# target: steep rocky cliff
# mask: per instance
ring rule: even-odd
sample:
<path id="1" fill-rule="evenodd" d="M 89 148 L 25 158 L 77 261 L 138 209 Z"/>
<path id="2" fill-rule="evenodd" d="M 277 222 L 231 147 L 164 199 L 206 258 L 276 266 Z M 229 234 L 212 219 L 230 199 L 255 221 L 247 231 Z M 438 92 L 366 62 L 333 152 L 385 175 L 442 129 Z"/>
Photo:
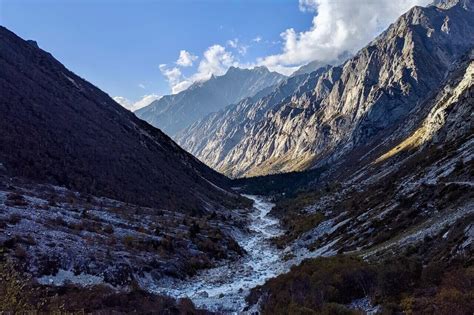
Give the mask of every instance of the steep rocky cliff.
<path id="1" fill-rule="evenodd" d="M 321 73 L 314 73 L 303 82 L 292 86 L 279 100 L 269 101 L 268 97 L 256 100 L 248 100 L 206 118 L 177 137 L 180 144 L 207 164 L 231 176 L 247 176 L 306 169 L 336 160 L 348 151 L 373 143 L 388 135 L 395 126 L 406 119 L 414 108 L 436 91 L 456 60 L 471 48 L 474 42 L 474 12 L 469 9 L 471 2 L 463 1 L 448 6 L 415 7 L 402 16 L 376 39 L 341 66 L 333 67 Z M 203 138 L 200 130 L 216 130 L 211 136 Z M 251 122 L 242 125 L 241 120 L 233 121 L 233 117 L 244 117 Z M 229 140 L 226 146 L 218 145 Z M 289 86 L 282 84 L 279 88 Z"/>
<path id="2" fill-rule="evenodd" d="M 453 63 L 452 69 L 442 81 L 441 88 L 414 109 L 405 125 L 400 124 L 390 135 L 370 151 L 358 156 L 353 151 L 353 159 L 342 159 L 333 165 L 324 180 L 315 181 L 296 197 L 280 198 L 273 214 L 280 216 L 288 231 L 275 241 L 287 254 L 290 260 L 302 256 L 316 258 L 306 260 L 286 274 L 281 275 L 254 289 L 249 298 L 250 303 L 258 303 L 263 314 L 274 314 L 291 306 L 291 310 L 318 311 L 329 309 L 329 313 L 357 310 L 366 313 L 394 313 L 398 312 L 422 314 L 470 314 L 474 308 L 470 298 L 473 287 L 471 280 L 474 232 L 474 50 Z"/>

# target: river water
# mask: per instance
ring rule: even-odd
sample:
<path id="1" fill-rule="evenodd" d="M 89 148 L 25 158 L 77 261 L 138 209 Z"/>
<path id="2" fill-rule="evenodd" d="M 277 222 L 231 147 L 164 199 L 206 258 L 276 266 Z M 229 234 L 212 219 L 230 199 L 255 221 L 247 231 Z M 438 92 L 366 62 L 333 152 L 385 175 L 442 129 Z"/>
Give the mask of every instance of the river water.
<path id="1" fill-rule="evenodd" d="M 202 271 L 195 276 L 185 281 L 172 281 L 164 286 L 151 288 L 151 291 L 168 295 L 177 298 L 188 297 L 199 307 L 215 311 L 222 311 L 226 313 L 240 313 L 245 306 L 245 297 L 253 287 L 263 284 L 267 280 L 280 274 L 287 269 L 282 257 L 282 251 L 271 244 L 270 239 L 284 232 L 280 229 L 279 220 L 268 215 L 274 204 L 261 197 L 246 195 L 246 197 L 254 201 L 253 210 L 250 214 L 249 226 L 250 232 L 236 239 L 240 246 L 248 252 L 242 259 L 214 268 Z"/>

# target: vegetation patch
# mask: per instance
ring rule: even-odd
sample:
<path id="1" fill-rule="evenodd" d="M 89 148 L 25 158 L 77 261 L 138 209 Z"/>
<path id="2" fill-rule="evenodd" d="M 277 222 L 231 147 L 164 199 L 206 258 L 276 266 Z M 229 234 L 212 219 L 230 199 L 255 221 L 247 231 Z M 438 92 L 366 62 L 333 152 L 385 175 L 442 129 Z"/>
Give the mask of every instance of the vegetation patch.
<path id="1" fill-rule="evenodd" d="M 422 264 L 422 259 L 411 251 L 407 251 L 399 256 L 385 259 L 380 262 L 369 262 L 353 256 L 339 255 L 328 258 L 319 258 L 306 260 L 300 265 L 292 268 L 290 272 L 269 280 L 263 285 L 253 289 L 247 299 L 250 305 L 260 302 L 262 307 L 262 314 L 360 314 L 358 310 L 348 309 L 352 301 L 368 297 L 373 305 L 378 305 L 382 314 L 451 314 L 468 315 L 474 313 L 474 267 L 471 260 L 465 256 L 450 262 L 432 261 L 427 264 Z"/>

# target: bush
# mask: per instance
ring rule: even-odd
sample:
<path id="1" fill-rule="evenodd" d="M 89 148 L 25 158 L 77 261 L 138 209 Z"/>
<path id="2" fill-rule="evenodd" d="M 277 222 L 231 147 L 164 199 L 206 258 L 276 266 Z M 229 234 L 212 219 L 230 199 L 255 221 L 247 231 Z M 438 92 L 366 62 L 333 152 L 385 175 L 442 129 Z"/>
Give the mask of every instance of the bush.
<path id="1" fill-rule="evenodd" d="M 30 292 L 28 285 L 30 280 L 25 280 L 23 276 L 18 272 L 15 269 L 10 263 L 4 262 L 0 262 L 0 311 L 8 312 L 12 312 L 14 313 L 31 309 L 31 305 L 29 304 L 28 299 Z"/>
<path id="2" fill-rule="evenodd" d="M 192 226 L 191 226 L 189 230 L 189 234 L 190 238 L 195 238 L 200 231 L 200 227 L 195 221 Z"/>
<path id="3" fill-rule="evenodd" d="M 132 248 L 135 242 L 135 238 L 131 235 L 128 235 L 124 237 L 123 240 L 124 245 L 129 248 Z"/>
<path id="4" fill-rule="evenodd" d="M 109 224 L 110 225 L 105 226 L 103 229 L 104 232 L 108 234 L 113 234 L 114 232 L 113 226 Z"/>
<path id="5" fill-rule="evenodd" d="M 28 204 L 28 203 L 22 195 L 15 193 L 9 193 L 5 202 L 5 205 L 10 206 L 27 206 Z"/>
<path id="6" fill-rule="evenodd" d="M 293 310 L 298 310 L 296 314 L 313 314 L 309 311 L 324 312 L 338 311 L 333 314 L 348 314 L 343 307 L 336 304 L 349 304 L 352 300 L 365 297 L 373 292 L 376 284 L 376 273 L 374 268 L 359 258 L 348 256 L 338 256 L 334 257 L 306 260 L 299 266 L 293 267 L 289 273 L 277 277 L 268 281 L 260 292 L 267 293 L 267 298 L 262 308 L 263 314 L 279 314 L 287 312 L 290 304 Z M 253 289 L 252 294 L 258 294 L 259 289 Z"/>
<path id="7" fill-rule="evenodd" d="M 15 213 L 11 214 L 8 220 L 8 222 L 13 225 L 14 225 L 18 224 L 21 220 L 21 216 L 18 214 Z"/>

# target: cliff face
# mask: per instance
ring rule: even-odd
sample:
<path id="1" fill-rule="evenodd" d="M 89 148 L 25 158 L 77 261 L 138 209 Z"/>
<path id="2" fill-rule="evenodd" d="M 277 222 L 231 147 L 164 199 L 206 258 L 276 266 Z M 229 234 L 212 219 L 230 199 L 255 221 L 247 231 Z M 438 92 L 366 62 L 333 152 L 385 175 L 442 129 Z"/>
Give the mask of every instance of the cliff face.
<path id="1" fill-rule="evenodd" d="M 137 204 L 180 211 L 201 211 L 234 205 L 241 199 L 228 190 L 228 179 L 215 172 L 181 149 L 167 136 L 124 109 L 103 92 L 67 69 L 49 54 L 38 48 L 37 43 L 24 41 L 3 27 L 0 30 L 0 119 L 0 163 L 7 174 L 63 186 L 73 190 L 117 199 Z"/>
<path id="2" fill-rule="evenodd" d="M 280 98 L 272 103 L 266 97 L 256 100 L 246 100 L 217 114 L 211 115 L 182 133 L 178 138 L 179 143 L 207 164 L 232 176 L 248 176 L 287 171 L 308 169 L 315 165 L 337 160 L 343 154 L 353 149 L 375 145 L 378 140 L 387 136 L 394 127 L 408 117 L 412 110 L 438 89 L 455 61 L 472 47 L 474 40 L 474 12 L 468 9 L 471 2 L 467 1 L 444 7 L 431 6 L 426 8 L 415 7 L 401 17 L 375 40 L 342 65 L 306 76 L 299 85 L 280 85 L 280 89 L 288 88 Z M 193 137 L 210 126 L 216 131 L 209 138 Z M 251 122 L 240 128 L 230 117 L 244 117 Z M 219 147 L 218 143 L 226 142 L 229 138 L 227 145 Z"/>

